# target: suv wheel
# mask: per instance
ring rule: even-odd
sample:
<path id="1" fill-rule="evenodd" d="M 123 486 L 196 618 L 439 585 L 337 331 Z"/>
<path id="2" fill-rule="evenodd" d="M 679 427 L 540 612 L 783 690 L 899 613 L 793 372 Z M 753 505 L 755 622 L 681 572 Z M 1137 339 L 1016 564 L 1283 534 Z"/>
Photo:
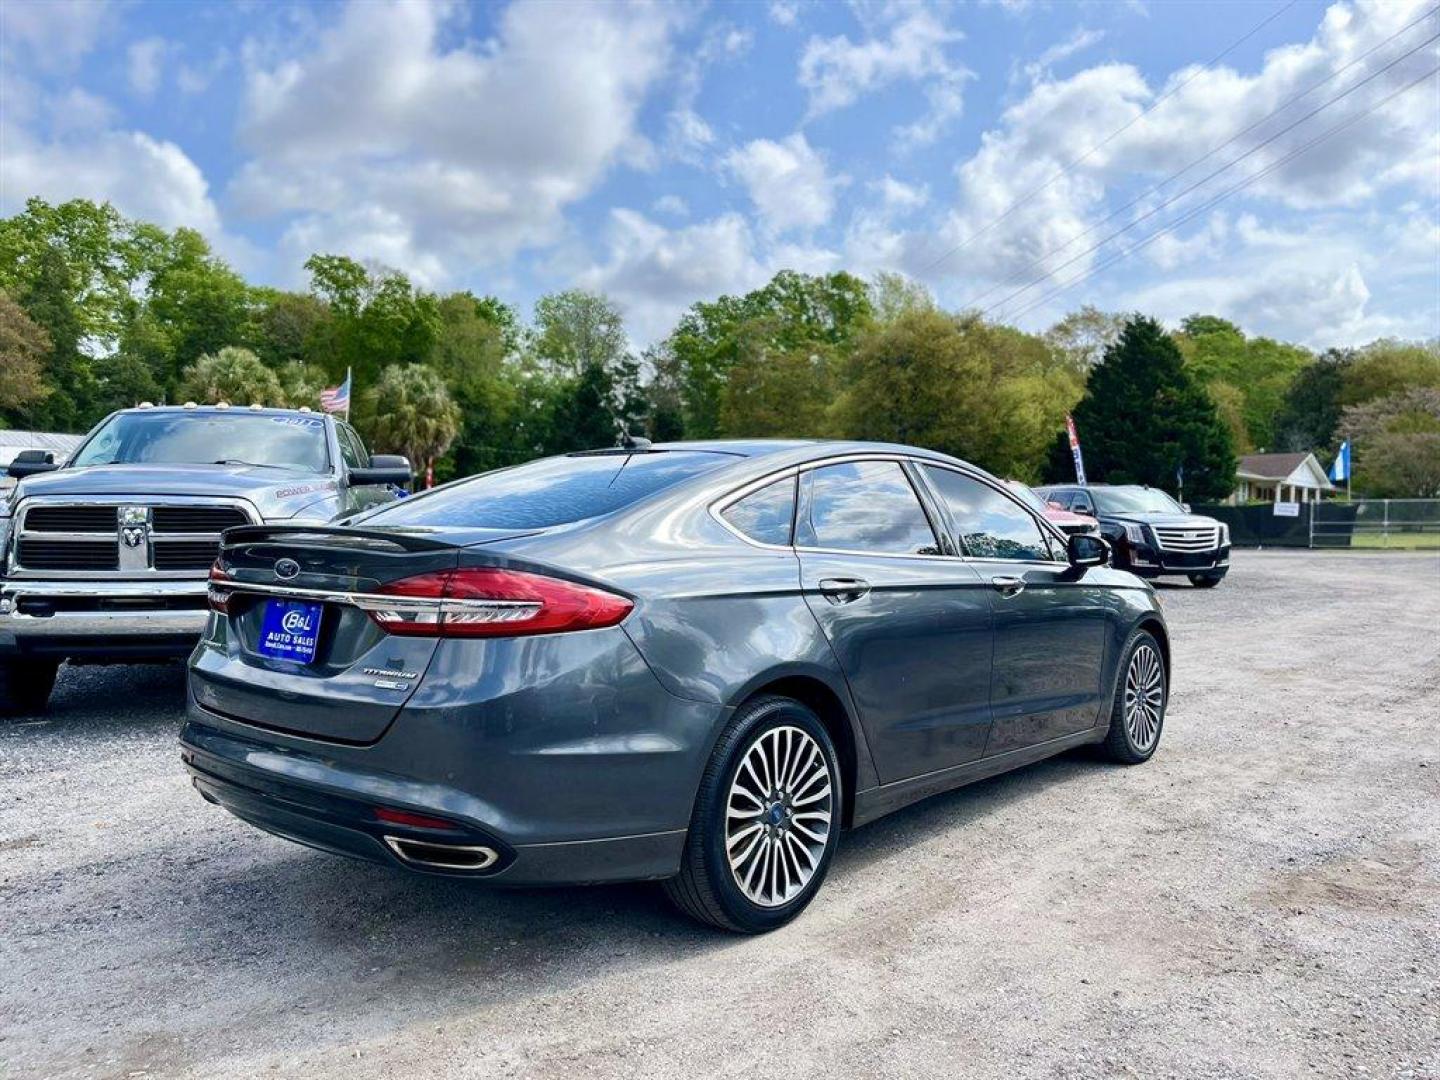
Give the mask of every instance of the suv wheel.
<path id="1" fill-rule="evenodd" d="M 686 913 L 703 922 L 735 932 L 758 933 L 778 928 L 798 915 L 811 901 L 825 877 L 838 840 L 842 802 L 838 756 L 825 728 L 809 708 L 792 699 L 768 695 L 742 706 L 723 733 L 703 774 L 679 875 L 664 884 L 668 896 Z"/>
<path id="2" fill-rule="evenodd" d="M 44 711 L 56 679 L 59 662 L 55 661 L 0 659 L 0 716 L 18 716 L 39 714 Z"/>
<path id="3" fill-rule="evenodd" d="M 1139 630 L 1131 637 L 1120 666 L 1109 730 L 1103 745 L 1107 757 L 1124 764 L 1139 764 L 1149 759 L 1157 748 L 1163 727 L 1165 711 L 1168 701 L 1168 688 L 1161 649 L 1155 638 L 1147 631 Z"/>
<path id="4" fill-rule="evenodd" d="M 1213 588 L 1219 585 L 1224 576 L 1210 575 L 1190 575 L 1189 579 L 1192 585 L 1197 588 Z"/>

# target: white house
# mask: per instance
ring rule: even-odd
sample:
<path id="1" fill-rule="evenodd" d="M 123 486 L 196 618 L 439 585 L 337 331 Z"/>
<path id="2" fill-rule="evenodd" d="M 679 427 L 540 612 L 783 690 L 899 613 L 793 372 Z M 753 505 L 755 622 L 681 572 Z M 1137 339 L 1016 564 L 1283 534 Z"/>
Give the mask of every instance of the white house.
<path id="1" fill-rule="evenodd" d="M 1233 504 L 1259 500 L 1277 502 L 1318 502 L 1324 493 L 1336 490 L 1313 453 L 1296 453 L 1266 453 L 1246 455 L 1240 458 L 1237 469 L 1237 487 L 1229 501 Z"/>

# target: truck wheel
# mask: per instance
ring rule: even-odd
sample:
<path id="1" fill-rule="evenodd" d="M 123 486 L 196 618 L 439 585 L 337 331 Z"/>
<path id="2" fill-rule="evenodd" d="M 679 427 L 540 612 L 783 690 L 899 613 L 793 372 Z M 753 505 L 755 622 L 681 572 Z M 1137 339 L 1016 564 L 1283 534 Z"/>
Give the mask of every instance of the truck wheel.
<path id="1" fill-rule="evenodd" d="M 1205 589 L 1213 588 L 1219 585 L 1223 578 L 1221 576 L 1207 575 L 1190 575 L 1189 579 L 1193 587 Z"/>
<path id="2" fill-rule="evenodd" d="M 12 660 L 0 660 L 0 716 L 16 716 L 35 715 L 44 711 L 56 680 L 58 661 L 32 660 Z"/>

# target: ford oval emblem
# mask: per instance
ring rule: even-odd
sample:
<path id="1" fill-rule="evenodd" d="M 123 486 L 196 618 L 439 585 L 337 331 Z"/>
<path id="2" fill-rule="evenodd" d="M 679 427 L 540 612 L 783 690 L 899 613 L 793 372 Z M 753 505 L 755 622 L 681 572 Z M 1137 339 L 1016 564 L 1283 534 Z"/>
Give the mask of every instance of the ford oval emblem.
<path id="1" fill-rule="evenodd" d="M 274 572 L 277 578 L 288 580 L 294 578 L 300 573 L 301 567 L 296 560 L 286 557 L 278 560 L 274 566 Z"/>

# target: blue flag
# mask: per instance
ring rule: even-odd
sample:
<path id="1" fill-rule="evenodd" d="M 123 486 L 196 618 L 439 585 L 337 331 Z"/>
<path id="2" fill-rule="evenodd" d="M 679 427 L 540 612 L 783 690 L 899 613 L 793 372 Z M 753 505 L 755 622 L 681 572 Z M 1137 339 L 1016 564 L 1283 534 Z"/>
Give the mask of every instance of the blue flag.
<path id="1" fill-rule="evenodd" d="M 1333 483 L 1342 483 L 1349 479 L 1351 466 L 1350 461 L 1350 441 L 1344 440 L 1330 469 L 1329 477 Z"/>

